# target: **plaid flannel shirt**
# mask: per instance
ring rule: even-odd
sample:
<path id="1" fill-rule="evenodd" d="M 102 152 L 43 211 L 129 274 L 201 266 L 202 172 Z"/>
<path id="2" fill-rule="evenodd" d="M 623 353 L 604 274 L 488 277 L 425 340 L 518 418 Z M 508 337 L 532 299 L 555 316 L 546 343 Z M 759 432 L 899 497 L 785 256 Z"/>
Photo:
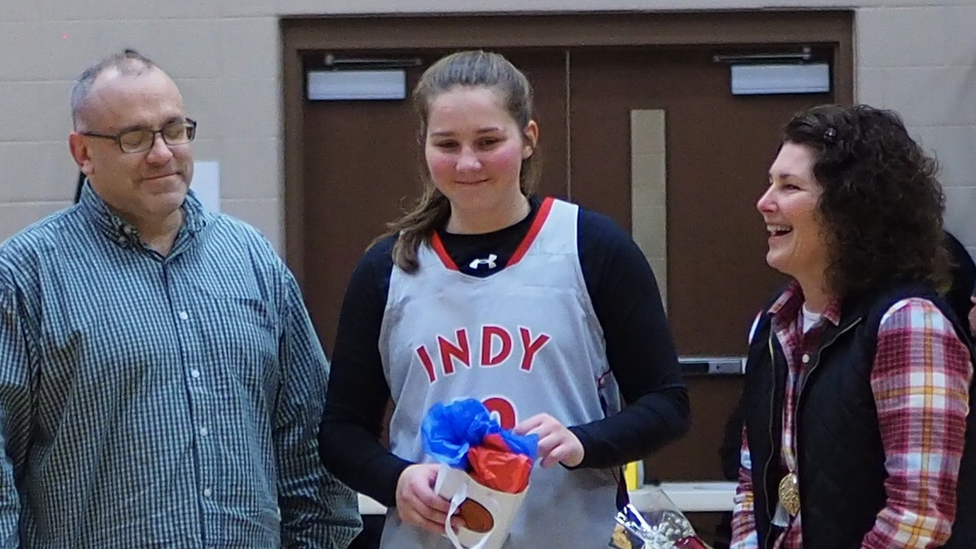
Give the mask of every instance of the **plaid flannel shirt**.
<path id="1" fill-rule="evenodd" d="M 969 410 L 968 391 L 973 375 L 973 368 L 968 351 L 945 316 L 930 301 L 914 298 L 896 302 L 882 318 L 879 326 L 875 360 L 870 379 L 877 410 L 889 477 L 886 481 L 887 502 L 871 530 L 862 541 L 862 549 L 927 548 L 939 546 L 949 537 L 955 514 L 956 482 L 962 454 L 967 415 Z M 805 367 L 804 357 L 815 350 L 827 321 L 837 325 L 840 319 L 839 302 L 831 303 L 825 310 L 819 323 L 806 333 L 802 332 L 800 313 L 804 299 L 798 285 L 793 283 L 771 307 L 772 329 L 783 350 L 788 368 L 784 402 L 781 458 L 783 466 L 796 471 L 794 445 L 796 381 Z M 735 498 L 732 548 L 749 549 L 758 547 L 753 514 L 753 499 L 749 450 L 744 436 L 739 484 Z M 777 549 L 802 549 L 802 513 L 798 513 L 773 545 Z"/>

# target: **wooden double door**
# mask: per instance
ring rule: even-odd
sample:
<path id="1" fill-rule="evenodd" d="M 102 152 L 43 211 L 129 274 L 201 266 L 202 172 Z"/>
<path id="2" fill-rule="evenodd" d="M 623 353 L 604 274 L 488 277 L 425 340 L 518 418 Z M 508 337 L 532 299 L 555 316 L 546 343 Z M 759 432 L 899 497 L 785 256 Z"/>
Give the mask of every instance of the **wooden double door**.
<path id="1" fill-rule="evenodd" d="M 844 88 L 844 29 L 849 33 L 849 20 L 835 13 L 838 41 L 819 45 L 816 53 L 840 70 L 832 93 L 809 95 L 732 96 L 728 65 L 714 62 L 714 54 L 742 44 L 517 45 L 500 43 L 490 49 L 503 53 L 528 76 L 534 87 L 543 164 L 540 194 L 563 197 L 610 216 L 628 230 L 645 211 L 634 207 L 632 183 L 641 164 L 633 159 L 633 112 L 660 111 L 664 120 L 666 199 L 661 209 L 666 216 L 666 261 L 658 278 L 665 280 L 669 320 L 680 356 L 744 356 L 747 333 L 757 310 L 785 280 L 765 264 L 765 230 L 754 204 L 767 185 L 767 171 L 779 143 L 779 128 L 796 111 L 811 104 L 850 101 L 850 90 Z M 292 198 L 292 211 L 303 215 L 289 221 L 289 260 L 296 263 L 315 325 L 326 348 L 331 348 L 344 289 L 352 270 L 370 242 L 419 195 L 421 150 L 417 137 L 417 121 L 409 101 L 299 101 L 285 102 L 294 112 L 285 118 L 302 138 L 291 145 L 301 150 L 287 157 Z M 688 376 L 695 424 L 690 435 L 648 460 L 648 473 L 663 479 L 720 479 L 717 453 L 725 420 L 741 389 L 740 376 Z M 403 44 L 399 47 L 302 49 L 315 42 L 314 22 L 295 26 L 291 42 L 286 28 L 286 61 L 291 63 L 291 74 L 314 68 L 327 53 L 339 58 L 416 59 L 418 64 L 407 69 L 407 86 L 412 87 L 424 69 L 441 55 L 460 48 Z M 781 51 L 801 44 L 775 44 Z M 336 39 L 337 46 L 358 44 Z M 803 13 L 789 19 L 797 26 Z"/>

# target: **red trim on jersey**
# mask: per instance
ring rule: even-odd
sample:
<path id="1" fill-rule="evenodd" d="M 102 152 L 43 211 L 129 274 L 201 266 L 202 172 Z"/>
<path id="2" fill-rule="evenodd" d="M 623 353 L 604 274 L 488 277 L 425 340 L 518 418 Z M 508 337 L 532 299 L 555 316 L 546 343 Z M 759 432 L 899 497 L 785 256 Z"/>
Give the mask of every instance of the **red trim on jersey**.
<path id="1" fill-rule="evenodd" d="M 522 259 L 541 230 L 551 210 L 554 200 L 552 197 L 546 197 L 543 202 L 525 237 L 516 250 L 507 264 L 506 268 L 515 265 Z"/>
<path id="2" fill-rule="evenodd" d="M 554 200 L 552 197 L 546 197 L 540 206 L 539 210 L 526 235 L 515 251 L 505 267 L 506 268 L 516 264 L 522 259 L 541 230 L 551 210 Z M 455 271 L 460 271 L 460 270 L 447 251 L 436 230 L 432 235 L 431 240 L 431 246 L 446 268 Z"/>
<path id="3" fill-rule="evenodd" d="M 458 267 L 448 253 L 445 248 L 441 239 L 436 231 L 434 231 L 431 238 L 431 245 L 437 255 L 441 260 L 445 267 L 454 271 L 460 271 Z"/>

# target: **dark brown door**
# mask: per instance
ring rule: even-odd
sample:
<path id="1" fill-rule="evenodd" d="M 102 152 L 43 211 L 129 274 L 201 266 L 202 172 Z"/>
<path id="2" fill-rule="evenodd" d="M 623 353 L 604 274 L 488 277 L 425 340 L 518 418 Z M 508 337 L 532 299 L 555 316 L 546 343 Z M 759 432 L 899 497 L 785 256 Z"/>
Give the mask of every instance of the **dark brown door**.
<path id="1" fill-rule="evenodd" d="M 729 66 L 713 63 L 711 47 L 678 49 L 597 49 L 572 53 L 571 67 L 572 134 L 571 141 L 573 200 L 610 215 L 625 227 L 631 227 L 630 111 L 637 109 L 665 110 L 667 161 L 667 281 L 669 322 L 680 355 L 745 356 L 747 331 L 759 308 L 786 279 L 765 264 L 766 239 L 764 226 L 754 204 L 767 185 L 766 173 L 777 149 L 779 128 L 795 112 L 808 105 L 832 101 L 830 95 L 793 95 L 737 97 L 730 93 Z M 666 478 L 721 478 L 717 453 L 724 426 L 741 390 L 741 377 L 688 377 L 694 424 L 690 435 L 654 456 L 648 463 L 648 474 Z"/>
<path id="2" fill-rule="evenodd" d="M 304 110 L 304 205 L 305 265 L 304 290 L 312 318 L 327 353 L 331 354 L 340 309 L 345 287 L 357 263 L 371 241 L 385 231 L 385 224 L 396 217 L 401 209 L 410 206 L 409 197 L 415 200 L 421 187 L 415 118 L 407 100 L 399 101 L 332 101 L 306 102 Z M 422 70 L 418 67 L 407 70 L 407 88 L 415 84 Z"/>
<path id="3" fill-rule="evenodd" d="M 765 231 L 754 205 L 767 185 L 766 171 L 776 152 L 779 128 L 794 112 L 808 105 L 830 101 L 830 95 L 789 95 L 754 97 L 733 97 L 729 90 L 728 66 L 712 63 L 710 48 L 674 50 L 599 50 L 573 53 L 571 70 L 573 199 L 610 215 L 627 228 L 631 225 L 630 178 L 630 110 L 659 108 L 666 112 L 669 318 L 680 354 L 742 354 L 747 329 L 759 306 L 784 279 L 765 265 Z"/>

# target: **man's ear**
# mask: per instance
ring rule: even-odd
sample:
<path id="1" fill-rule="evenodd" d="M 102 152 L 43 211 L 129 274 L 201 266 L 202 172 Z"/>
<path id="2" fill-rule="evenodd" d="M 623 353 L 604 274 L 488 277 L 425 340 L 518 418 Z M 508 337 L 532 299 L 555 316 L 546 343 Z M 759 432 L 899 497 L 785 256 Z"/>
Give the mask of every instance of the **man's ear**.
<path id="1" fill-rule="evenodd" d="M 84 136 L 77 132 L 72 132 L 69 136 L 69 145 L 70 153 L 81 171 L 87 175 L 90 175 L 91 165 L 90 153 L 87 142 Z"/>

